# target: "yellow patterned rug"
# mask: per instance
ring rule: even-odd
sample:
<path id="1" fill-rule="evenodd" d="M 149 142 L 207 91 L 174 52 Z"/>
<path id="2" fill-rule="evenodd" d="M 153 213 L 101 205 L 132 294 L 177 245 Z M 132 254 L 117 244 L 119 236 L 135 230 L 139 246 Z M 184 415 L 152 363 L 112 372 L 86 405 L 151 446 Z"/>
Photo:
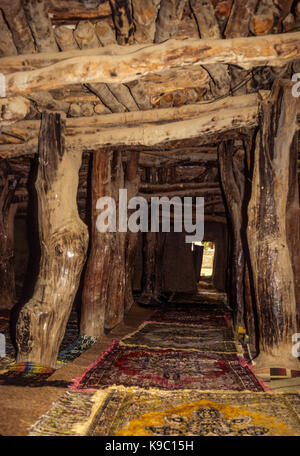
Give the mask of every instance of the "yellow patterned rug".
<path id="1" fill-rule="evenodd" d="M 30 435 L 80 435 L 103 436 L 256 436 L 300 436 L 300 394 L 280 394 L 237 392 L 206 392 L 194 390 L 175 391 L 169 392 L 158 390 L 147 390 L 136 388 L 113 387 L 103 391 L 81 393 L 70 391 L 64 394 L 58 402 L 53 405 L 52 409 L 37 422 L 31 431 Z"/>

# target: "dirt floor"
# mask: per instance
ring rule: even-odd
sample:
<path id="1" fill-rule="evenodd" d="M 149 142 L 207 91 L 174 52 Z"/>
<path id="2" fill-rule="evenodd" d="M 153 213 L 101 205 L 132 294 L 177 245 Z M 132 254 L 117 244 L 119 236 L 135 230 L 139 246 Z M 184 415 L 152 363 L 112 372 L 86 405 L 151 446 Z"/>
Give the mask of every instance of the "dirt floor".
<path id="1" fill-rule="evenodd" d="M 51 386 L 33 387 L 29 387 L 8 385 L 0 385 L 0 435 L 7 436 L 24 436 L 28 434 L 29 427 L 36 422 L 38 418 L 48 410 L 53 402 L 55 401 L 66 391 L 67 387 L 59 383 L 69 382 L 75 377 L 79 376 L 87 366 L 100 356 L 102 352 L 106 350 L 111 343 L 113 339 L 120 339 L 137 328 L 153 311 L 152 309 L 145 309 L 139 306 L 135 305 L 126 316 L 124 321 L 108 334 L 72 362 L 59 369 L 46 380 Z M 57 383 L 57 386 L 52 386 L 53 382 Z"/>

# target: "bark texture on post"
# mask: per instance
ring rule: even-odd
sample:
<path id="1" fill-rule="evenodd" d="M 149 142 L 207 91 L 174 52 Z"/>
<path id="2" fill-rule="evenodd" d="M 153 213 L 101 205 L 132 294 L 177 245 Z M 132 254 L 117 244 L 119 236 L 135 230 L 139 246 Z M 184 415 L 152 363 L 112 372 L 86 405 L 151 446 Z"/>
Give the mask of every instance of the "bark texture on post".
<path id="1" fill-rule="evenodd" d="M 80 334 L 98 337 L 104 335 L 104 329 L 111 329 L 123 319 L 124 309 L 124 297 L 125 275 L 124 265 L 125 233 L 113 232 L 99 232 L 96 224 L 99 213 L 95 206 L 100 197 L 112 197 L 116 203 L 116 208 L 118 212 L 118 194 L 119 188 L 123 188 L 123 177 L 120 152 L 98 150 L 94 154 L 93 159 L 92 182 L 92 227 L 90 253 L 86 271 L 82 302 L 81 323 Z"/>
<path id="2" fill-rule="evenodd" d="M 113 235 L 113 237 L 109 261 L 110 276 L 108 301 L 106 305 L 105 318 L 104 326 L 107 331 L 112 329 L 123 320 L 124 314 L 125 273 L 125 248 L 126 232 L 120 232 L 117 225 L 117 231 L 109 234 Z M 111 195 L 116 202 L 117 214 L 119 211 L 120 202 L 119 197 L 119 189 L 124 189 L 124 175 L 121 156 L 122 152 L 114 150 L 111 165 L 111 174 L 112 178 L 111 187 Z"/>
<path id="3" fill-rule="evenodd" d="M 243 284 L 244 272 L 244 254 L 241 235 L 242 221 L 242 204 L 244 193 L 244 183 L 240 173 L 238 174 L 234 158 L 234 141 L 229 141 L 221 143 L 219 147 L 219 158 L 220 174 L 225 198 L 231 223 L 232 235 L 231 267 L 230 290 L 234 313 L 234 323 L 236 330 L 239 326 L 243 326 L 244 298 L 244 288 Z"/>
<path id="4" fill-rule="evenodd" d="M 60 114 L 43 112 L 39 137 L 39 167 L 36 186 L 38 201 L 39 234 L 41 251 L 40 270 L 33 296 L 22 308 L 18 317 L 16 339 L 18 352 L 17 357 L 18 362 L 30 361 L 53 367 L 55 366 L 59 347 L 64 335 L 65 330 L 79 282 L 86 255 L 88 240 L 87 228 L 80 218 L 78 213 L 76 200 L 78 183 L 78 173 L 81 162 L 81 153 L 72 153 L 64 149 L 63 122 Z"/>
<path id="5" fill-rule="evenodd" d="M 14 257 L 14 217 L 16 209 L 16 205 L 12 204 L 11 205 L 18 181 L 18 179 L 10 179 L 8 174 L 9 170 L 6 160 L 2 160 L 0 164 L 0 309 L 11 309 L 15 303 L 16 296 L 15 293 Z"/>
<path id="6" fill-rule="evenodd" d="M 256 368 L 277 366 L 289 368 L 294 368 L 300 366 L 298 360 L 292 356 L 292 336 L 296 331 L 296 309 L 294 280 L 292 265 L 288 245 L 286 226 L 286 211 L 289 188 L 289 171 L 293 139 L 297 128 L 297 99 L 292 96 L 290 80 L 274 83 L 272 96 L 261 101 L 261 128 L 257 135 L 254 157 L 254 167 L 252 181 L 252 193 L 248 208 L 248 221 L 247 236 L 251 262 L 257 308 L 259 333 L 259 347 L 260 353 L 257 359 Z"/>
<path id="7" fill-rule="evenodd" d="M 300 219 L 299 196 L 299 185 L 297 168 L 298 150 L 298 136 L 296 133 L 291 149 L 289 173 L 289 190 L 287 204 L 286 225 L 287 239 L 294 275 L 294 280 L 296 304 L 298 319 L 300 319 Z M 298 325 L 300 328 L 300 321 L 298 320 Z"/>

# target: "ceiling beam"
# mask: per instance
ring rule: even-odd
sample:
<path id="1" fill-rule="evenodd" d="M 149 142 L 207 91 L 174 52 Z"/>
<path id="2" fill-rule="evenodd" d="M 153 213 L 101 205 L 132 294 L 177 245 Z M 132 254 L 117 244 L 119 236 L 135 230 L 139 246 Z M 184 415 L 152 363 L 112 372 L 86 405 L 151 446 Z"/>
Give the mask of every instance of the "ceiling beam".
<path id="1" fill-rule="evenodd" d="M 173 68 L 185 67 L 193 65 L 205 65 L 218 63 L 233 64 L 249 69 L 258 66 L 280 66 L 300 58 L 300 32 L 282 34 L 230 39 L 169 40 L 160 44 L 121 46 L 110 46 L 101 48 L 54 53 L 44 53 L 0 58 L 0 67 L 3 74 L 2 79 L 1 93 L 2 97 L 24 94 L 39 90 L 49 90 L 73 84 L 92 83 L 127 83 L 148 74 L 167 71 Z"/>

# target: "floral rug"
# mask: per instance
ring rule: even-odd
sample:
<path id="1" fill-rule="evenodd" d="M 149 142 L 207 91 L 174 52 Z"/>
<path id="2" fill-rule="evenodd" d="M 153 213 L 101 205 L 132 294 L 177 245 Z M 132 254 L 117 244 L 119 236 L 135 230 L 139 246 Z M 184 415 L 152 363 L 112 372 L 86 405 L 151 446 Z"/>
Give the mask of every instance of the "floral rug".
<path id="1" fill-rule="evenodd" d="M 203 352 L 232 353 L 236 353 L 236 346 L 233 337 L 233 333 L 231 328 L 219 329 L 204 329 L 198 326 L 152 323 L 143 323 L 136 331 L 123 338 L 120 344 L 130 346 L 135 346 L 151 348 L 164 349 L 196 350 Z"/>
<path id="2" fill-rule="evenodd" d="M 238 392 L 201 392 L 193 390 L 173 391 L 147 390 L 134 388 L 112 387 L 105 391 L 89 392 L 82 393 L 71 391 L 64 394 L 52 407 L 33 427 L 29 435 L 35 436 L 44 435 L 50 436 L 61 435 L 120 436 L 300 436 L 300 394 L 278 394 Z"/>
<path id="3" fill-rule="evenodd" d="M 83 375 L 73 380 L 72 389 L 80 391 L 104 389 L 113 385 L 133 386 L 145 388 L 175 389 L 228 390 L 240 391 L 245 390 L 254 391 L 265 391 L 261 383 L 246 366 L 242 366 L 237 355 L 228 353 L 220 354 L 206 354 L 194 351 L 154 350 L 121 346 L 115 340 L 108 350 L 97 360 L 84 371 Z"/>

